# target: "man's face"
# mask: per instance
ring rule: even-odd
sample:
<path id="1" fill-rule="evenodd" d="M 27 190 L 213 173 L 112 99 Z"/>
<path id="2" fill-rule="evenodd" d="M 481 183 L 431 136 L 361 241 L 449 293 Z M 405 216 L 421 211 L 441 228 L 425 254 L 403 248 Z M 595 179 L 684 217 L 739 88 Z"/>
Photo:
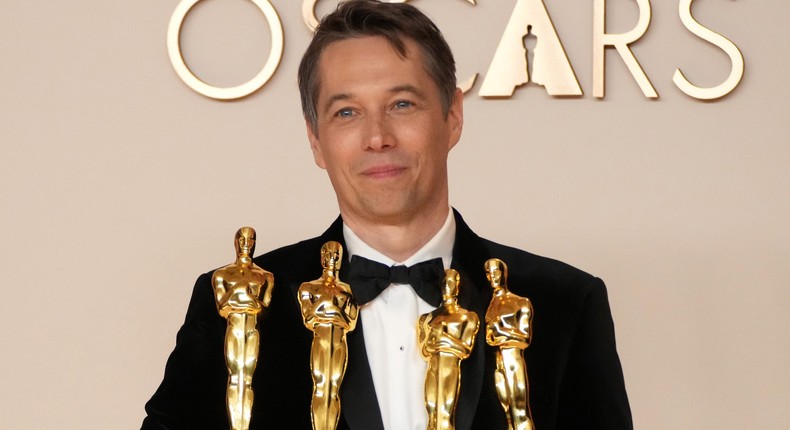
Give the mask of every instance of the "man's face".
<path id="1" fill-rule="evenodd" d="M 442 110 L 438 88 L 424 69 L 421 51 L 414 41 L 406 38 L 407 56 L 401 58 L 383 37 L 365 37 L 333 42 L 322 53 L 319 70 L 320 88 L 317 100 L 317 130 L 312 130 L 308 122 L 308 135 L 316 164 L 327 171 L 335 191 L 342 214 L 354 220 L 379 224 L 397 224 L 437 210 L 446 211 L 448 206 L 447 175 L 447 155 L 460 137 L 463 122 L 462 95 L 458 90 L 446 119 Z"/>

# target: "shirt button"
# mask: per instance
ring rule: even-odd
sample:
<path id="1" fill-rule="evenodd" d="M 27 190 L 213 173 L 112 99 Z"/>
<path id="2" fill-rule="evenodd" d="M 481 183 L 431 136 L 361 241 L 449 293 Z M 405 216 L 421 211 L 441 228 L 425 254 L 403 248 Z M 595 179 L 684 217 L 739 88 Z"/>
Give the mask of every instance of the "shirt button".
<path id="1" fill-rule="evenodd" d="M 405 351 L 405 347 L 403 346 L 401 346 L 399 347 L 400 351 Z"/>

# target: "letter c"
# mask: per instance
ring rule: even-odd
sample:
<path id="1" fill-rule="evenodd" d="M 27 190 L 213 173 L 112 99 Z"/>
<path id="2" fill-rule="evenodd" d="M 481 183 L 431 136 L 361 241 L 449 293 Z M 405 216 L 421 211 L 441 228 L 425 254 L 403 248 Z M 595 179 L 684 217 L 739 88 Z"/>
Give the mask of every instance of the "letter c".
<path id="1" fill-rule="evenodd" d="M 302 7 L 302 16 L 305 24 L 312 33 L 314 32 L 318 25 L 319 21 L 315 14 L 315 7 L 319 0 L 303 0 Z M 409 0 L 391 0 L 387 3 L 404 3 Z M 468 0 L 473 2 L 475 0 Z"/>

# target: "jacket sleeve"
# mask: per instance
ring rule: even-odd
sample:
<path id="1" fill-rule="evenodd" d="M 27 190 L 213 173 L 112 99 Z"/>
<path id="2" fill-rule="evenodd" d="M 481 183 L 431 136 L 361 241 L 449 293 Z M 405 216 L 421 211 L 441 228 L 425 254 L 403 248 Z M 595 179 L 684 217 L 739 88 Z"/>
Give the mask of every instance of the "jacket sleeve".
<path id="1" fill-rule="evenodd" d="M 621 364 L 616 350 L 614 326 L 611 314 L 605 284 L 599 279 L 595 277 L 593 287 L 588 291 L 582 307 L 567 366 L 561 385 L 559 403 L 558 429 L 569 430 L 575 429 L 628 430 L 633 429 L 632 419 L 624 382 Z"/>
<path id="2" fill-rule="evenodd" d="M 210 278 L 211 273 L 207 273 L 199 277 L 195 285 L 184 323 L 177 334 L 176 345 L 167 362 L 163 381 L 155 393 L 145 406 L 147 415 L 142 424 L 142 430 L 191 430 L 199 428 L 228 428 L 227 414 L 224 408 L 227 383 L 227 372 L 224 356 L 224 335 L 226 323 L 216 310 Z"/>

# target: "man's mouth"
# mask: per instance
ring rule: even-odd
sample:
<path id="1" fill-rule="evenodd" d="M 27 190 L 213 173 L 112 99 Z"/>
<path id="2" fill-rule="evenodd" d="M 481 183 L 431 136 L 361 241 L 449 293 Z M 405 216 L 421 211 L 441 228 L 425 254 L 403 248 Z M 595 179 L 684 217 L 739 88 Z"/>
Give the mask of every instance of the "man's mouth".
<path id="1" fill-rule="evenodd" d="M 407 169 L 401 166 L 393 165 L 382 165 L 380 166 L 375 166 L 367 169 L 362 172 L 363 175 L 370 178 L 381 179 L 389 178 L 397 176 Z"/>

